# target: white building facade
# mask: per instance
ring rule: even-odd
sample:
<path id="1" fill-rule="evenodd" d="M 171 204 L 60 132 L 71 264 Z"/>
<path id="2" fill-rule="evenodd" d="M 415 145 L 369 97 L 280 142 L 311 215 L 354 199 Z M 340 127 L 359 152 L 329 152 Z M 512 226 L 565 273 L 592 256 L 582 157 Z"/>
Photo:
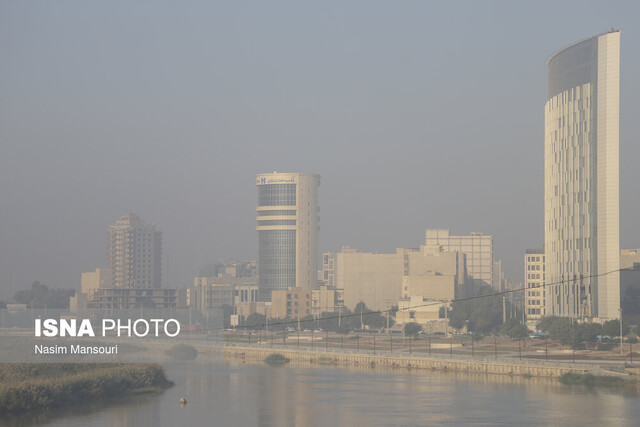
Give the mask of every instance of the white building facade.
<path id="1" fill-rule="evenodd" d="M 545 240 L 546 290 L 545 309 L 547 315 L 608 319 L 619 317 L 620 295 L 619 255 L 619 104 L 620 31 L 614 31 L 577 42 L 553 54 L 546 62 L 548 69 L 548 95 L 545 107 Z"/>

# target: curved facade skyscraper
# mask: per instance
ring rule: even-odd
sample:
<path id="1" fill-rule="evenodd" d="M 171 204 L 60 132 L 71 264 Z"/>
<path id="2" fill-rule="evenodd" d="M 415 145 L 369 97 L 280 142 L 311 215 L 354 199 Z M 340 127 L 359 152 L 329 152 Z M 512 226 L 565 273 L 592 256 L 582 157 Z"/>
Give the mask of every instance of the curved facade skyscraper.
<path id="1" fill-rule="evenodd" d="M 257 222 L 258 242 L 258 277 L 260 300 L 270 302 L 272 290 L 284 290 L 296 286 L 311 289 L 317 282 L 317 248 L 318 214 L 317 191 L 320 181 L 319 175 L 311 174 L 274 172 L 255 176 L 258 189 Z"/>
<path id="2" fill-rule="evenodd" d="M 619 269 L 619 104 L 620 31 L 611 31 L 573 44 L 558 51 L 547 60 L 548 74 L 548 95 L 545 107 L 545 283 L 545 307 L 547 315 L 608 319 L 619 317 L 620 297 L 620 280 L 618 272 L 608 273 Z"/>

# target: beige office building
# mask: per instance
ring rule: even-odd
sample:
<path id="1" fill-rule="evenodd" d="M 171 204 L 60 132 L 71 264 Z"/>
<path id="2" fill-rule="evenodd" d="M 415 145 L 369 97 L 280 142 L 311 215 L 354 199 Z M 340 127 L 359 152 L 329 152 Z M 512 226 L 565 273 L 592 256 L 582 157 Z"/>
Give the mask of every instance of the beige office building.
<path id="1" fill-rule="evenodd" d="M 269 311 L 269 317 L 282 319 L 287 318 L 292 319 L 303 318 L 311 314 L 311 290 L 299 287 L 291 287 L 286 290 L 275 290 L 271 292 L 272 299 Z"/>
<path id="2" fill-rule="evenodd" d="M 89 299 L 90 299 L 96 289 L 112 287 L 112 274 L 111 269 L 105 268 L 98 268 L 93 272 L 87 272 L 81 273 L 81 293 L 86 294 Z"/>
<path id="3" fill-rule="evenodd" d="M 317 252 L 318 214 L 317 189 L 320 183 L 320 175 L 296 173 L 273 173 L 256 175 L 256 184 L 258 188 L 257 224 L 258 240 L 258 281 L 261 301 L 270 301 L 272 290 L 286 290 L 291 287 L 301 287 L 309 290 L 316 286 L 317 278 Z"/>
<path id="4" fill-rule="evenodd" d="M 398 304 L 400 299 L 416 296 L 438 300 L 449 301 L 457 297 L 465 296 L 469 293 L 464 254 L 445 251 L 442 246 L 421 245 L 419 249 L 398 248 L 394 254 L 363 253 L 347 247 L 341 252 L 336 254 L 336 262 L 335 269 L 337 288 L 344 289 L 344 305 L 352 310 L 362 300 L 370 310 L 386 310 Z"/>
<path id="5" fill-rule="evenodd" d="M 320 315 L 325 312 L 338 312 L 343 308 L 344 302 L 344 290 L 333 288 L 325 285 L 321 285 L 317 289 L 313 289 L 311 294 L 312 302 L 312 315 Z"/>
<path id="6" fill-rule="evenodd" d="M 525 292 L 524 296 L 525 306 L 525 312 L 527 323 L 533 326 L 541 318 L 545 315 L 544 298 L 545 300 L 545 256 L 543 251 L 539 249 L 527 249 L 524 258 L 524 274 Z"/>
<path id="7" fill-rule="evenodd" d="M 336 253 L 336 278 L 337 288 L 344 289 L 344 305 L 352 311 L 359 302 L 364 302 L 367 307 L 372 310 L 379 310 L 388 309 L 398 304 L 398 300 L 401 296 L 401 284 L 404 271 L 404 249 L 397 249 L 397 253 L 389 254 L 383 254 L 368 252 L 357 252 L 350 248 L 345 252 Z"/>
<path id="8" fill-rule="evenodd" d="M 579 41 L 554 53 L 546 62 L 548 69 L 548 94 L 545 109 L 545 247 L 547 293 L 545 301 L 546 314 L 579 318 L 594 317 L 602 320 L 618 318 L 620 305 L 619 244 L 619 87 L 620 65 L 620 31 L 613 31 Z"/>
<path id="9" fill-rule="evenodd" d="M 209 277 L 196 277 L 194 280 L 194 286 L 189 290 L 187 303 L 189 307 L 200 310 L 210 308 L 219 307 L 226 305 L 232 306 L 234 301 L 234 289 L 233 285 L 216 283 L 215 278 Z"/>
<path id="10" fill-rule="evenodd" d="M 335 287 L 336 285 L 335 269 L 336 259 L 336 253 L 330 252 L 324 252 L 323 255 L 323 261 L 322 280 L 324 284 L 330 287 Z"/>
<path id="11" fill-rule="evenodd" d="M 162 233 L 156 229 L 155 224 L 147 225 L 137 215 L 130 213 L 119 218 L 115 224 L 110 225 L 107 240 L 107 268 L 111 269 L 112 275 L 112 288 L 161 288 Z"/>
<path id="12" fill-rule="evenodd" d="M 479 232 L 473 232 L 469 235 L 452 236 L 449 229 L 428 229 L 426 232 L 426 245 L 438 245 L 443 247 L 444 251 L 449 252 L 458 251 L 466 256 L 466 268 L 470 283 L 473 288 L 483 285 L 496 286 L 502 286 L 501 284 L 497 285 L 494 281 L 494 248 L 493 237 Z"/>

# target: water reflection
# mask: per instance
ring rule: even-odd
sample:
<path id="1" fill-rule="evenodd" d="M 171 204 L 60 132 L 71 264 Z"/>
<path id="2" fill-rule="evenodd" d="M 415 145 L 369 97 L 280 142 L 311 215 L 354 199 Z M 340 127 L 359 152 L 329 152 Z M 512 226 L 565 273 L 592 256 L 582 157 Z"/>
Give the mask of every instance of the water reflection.
<path id="1" fill-rule="evenodd" d="M 167 374 L 177 385 L 159 395 L 141 396 L 123 401 L 19 418 L 5 419 L 0 425 L 99 426 L 185 426 L 198 425 L 231 426 L 296 426 L 470 424 L 503 425 L 628 425 L 640 418 L 640 407 L 637 392 L 617 389 L 591 389 L 561 385 L 553 380 L 477 374 L 374 369 L 365 366 L 350 368 L 296 366 L 274 367 L 262 364 L 245 364 L 218 360 L 209 364 L 171 365 L 167 367 Z M 182 408 L 179 404 L 180 397 L 187 397 L 188 403 Z"/>

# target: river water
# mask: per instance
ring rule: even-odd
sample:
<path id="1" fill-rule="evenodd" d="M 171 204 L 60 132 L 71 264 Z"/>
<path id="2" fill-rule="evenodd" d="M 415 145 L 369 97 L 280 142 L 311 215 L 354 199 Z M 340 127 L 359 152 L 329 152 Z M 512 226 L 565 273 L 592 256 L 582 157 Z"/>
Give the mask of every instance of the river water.
<path id="1" fill-rule="evenodd" d="M 0 425 L 33 426 L 153 427 L 160 426 L 394 426 L 417 425 L 551 425 L 555 426 L 598 425 L 617 426 L 636 425 L 640 419 L 640 398 L 636 392 L 617 389 L 588 389 L 581 386 L 564 386 L 553 380 L 434 372 L 383 371 L 366 368 L 343 368 L 296 366 L 272 367 L 265 364 L 246 364 L 228 361 L 215 361 L 209 364 L 183 364 L 166 366 L 167 375 L 177 385 L 160 394 L 140 396 L 124 401 L 110 402 L 29 416 L 0 420 Z M 183 408 L 179 404 L 180 396 L 188 400 Z"/>

